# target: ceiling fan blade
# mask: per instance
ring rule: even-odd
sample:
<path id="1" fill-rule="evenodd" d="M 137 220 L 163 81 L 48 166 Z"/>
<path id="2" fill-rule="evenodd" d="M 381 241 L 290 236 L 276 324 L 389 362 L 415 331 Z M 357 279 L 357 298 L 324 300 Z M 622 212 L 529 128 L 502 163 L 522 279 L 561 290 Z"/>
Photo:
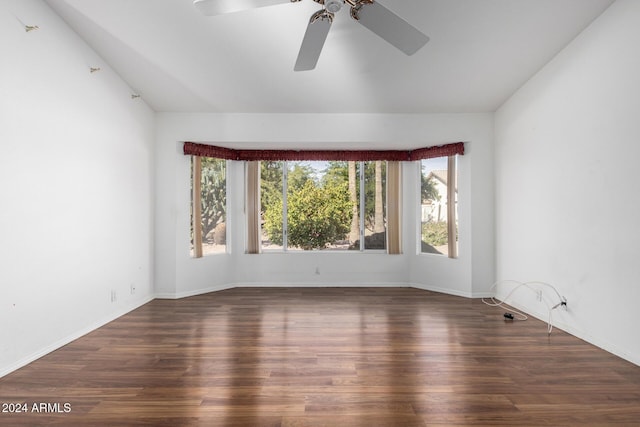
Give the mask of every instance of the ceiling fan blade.
<path id="1" fill-rule="evenodd" d="M 394 13 L 377 2 L 374 1 L 370 2 L 364 2 L 354 10 L 352 10 L 352 16 L 368 29 L 398 49 L 408 55 L 412 55 L 429 41 L 429 37 L 424 34 Z"/>
<path id="2" fill-rule="evenodd" d="M 311 18 L 307 28 L 305 34 L 294 69 L 294 71 L 304 71 L 311 70 L 315 68 L 333 21 L 333 14 L 323 9 L 315 13 Z"/>
<path id="3" fill-rule="evenodd" d="M 194 0 L 193 3 L 195 8 L 204 15 L 211 16 L 248 10 L 268 6 L 287 3 L 300 0 Z"/>

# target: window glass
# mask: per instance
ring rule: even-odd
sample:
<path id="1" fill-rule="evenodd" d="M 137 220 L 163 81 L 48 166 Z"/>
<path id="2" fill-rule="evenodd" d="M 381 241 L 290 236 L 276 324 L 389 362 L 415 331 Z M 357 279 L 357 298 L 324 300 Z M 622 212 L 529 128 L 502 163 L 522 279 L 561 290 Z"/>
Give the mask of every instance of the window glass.
<path id="1" fill-rule="evenodd" d="M 450 237 L 457 248 L 457 191 L 455 175 L 452 183 L 448 182 L 448 157 L 443 157 L 421 160 L 421 190 L 420 194 L 421 206 L 420 216 L 421 220 L 421 253 L 441 254 L 447 256 L 455 256 L 456 251 L 450 254 L 449 245 Z M 450 228 L 448 223 L 449 219 L 449 210 L 448 195 L 450 191 L 454 192 L 454 203 L 452 207 L 455 221 L 455 227 Z"/>
<path id="2" fill-rule="evenodd" d="M 377 249 L 382 250 L 386 249 L 386 162 L 382 161 L 373 161 L 369 162 L 364 162 L 364 190 L 365 194 L 364 201 L 364 219 L 365 249 Z"/>
<path id="3" fill-rule="evenodd" d="M 226 160 L 202 157 L 200 158 L 192 157 L 191 192 L 192 196 L 191 213 L 191 255 L 195 257 L 226 252 L 226 213 L 227 209 L 226 188 Z M 195 180 L 199 180 L 200 193 L 194 191 Z M 196 161 L 200 161 L 200 176 L 197 176 Z M 201 234 L 201 238 L 194 238 L 197 232 Z"/>
<path id="4" fill-rule="evenodd" d="M 260 161 L 260 202 L 261 210 L 260 214 L 261 222 L 261 245 L 263 250 L 283 250 L 283 225 L 282 221 L 283 199 L 283 174 L 284 162 L 280 161 Z"/>
<path id="5" fill-rule="evenodd" d="M 261 162 L 262 251 L 275 250 L 360 250 L 360 234 L 365 231 L 365 249 L 384 249 L 386 244 L 385 209 L 386 162 L 306 161 L 291 161 L 287 162 Z"/>

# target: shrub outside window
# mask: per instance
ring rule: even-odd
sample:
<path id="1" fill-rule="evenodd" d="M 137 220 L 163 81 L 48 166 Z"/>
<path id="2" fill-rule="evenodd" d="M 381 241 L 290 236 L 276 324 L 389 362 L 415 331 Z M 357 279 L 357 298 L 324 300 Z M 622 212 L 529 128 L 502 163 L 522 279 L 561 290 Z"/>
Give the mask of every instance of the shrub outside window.
<path id="1" fill-rule="evenodd" d="M 362 162 L 346 161 L 262 161 L 260 168 L 262 251 L 342 250 L 386 249 L 386 162 L 380 161 Z"/>

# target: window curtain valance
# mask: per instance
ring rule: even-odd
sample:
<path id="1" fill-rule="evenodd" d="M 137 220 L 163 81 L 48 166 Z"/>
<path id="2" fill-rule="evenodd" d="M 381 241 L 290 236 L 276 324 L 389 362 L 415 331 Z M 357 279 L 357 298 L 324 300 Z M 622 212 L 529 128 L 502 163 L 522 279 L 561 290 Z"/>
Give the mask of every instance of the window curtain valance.
<path id="1" fill-rule="evenodd" d="M 242 161 L 281 161 L 286 160 L 291 161 L 314 160 L 337 161 L 410 161 L 464 154 L 464 143 L 460 142 L 405 151 L 401 150 L 248 150 L 234 149 L 204 144 L 189 142 L 184 142 L 183 153 L 187 155 Z"/>

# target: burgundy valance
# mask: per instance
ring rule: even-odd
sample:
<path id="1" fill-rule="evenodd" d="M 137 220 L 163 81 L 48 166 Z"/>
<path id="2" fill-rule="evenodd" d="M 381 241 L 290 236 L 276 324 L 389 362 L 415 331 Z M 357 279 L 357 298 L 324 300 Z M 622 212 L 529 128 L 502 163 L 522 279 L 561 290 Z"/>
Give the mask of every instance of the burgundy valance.
<path id="1" fill-rule="evenodd" d="M 246 161 L 281 161 L 286 160 L 293 161 L 312 160 L 335 161 L 374 161 L 378 160 L 395 161 L 412 161 L 460 154 L 464 155 L 464 143 L 460 142 L 411 150 L 250 150 L 234 149 L 190 142 L 185 142 L 183 148 L 183 154 L 231 160 Z"/>
<path id="2" fill-rule="evenodd" d="M 411 161 L 434 158 L 439 157 L 446 157 L 458 154 L 463 156 L 464 152 L 464 143 L 458 142 L 459 143 L 454 143 L 437 146 L 428 147 L 416 149 L 409 152 L 409 160 Z"/>

